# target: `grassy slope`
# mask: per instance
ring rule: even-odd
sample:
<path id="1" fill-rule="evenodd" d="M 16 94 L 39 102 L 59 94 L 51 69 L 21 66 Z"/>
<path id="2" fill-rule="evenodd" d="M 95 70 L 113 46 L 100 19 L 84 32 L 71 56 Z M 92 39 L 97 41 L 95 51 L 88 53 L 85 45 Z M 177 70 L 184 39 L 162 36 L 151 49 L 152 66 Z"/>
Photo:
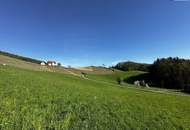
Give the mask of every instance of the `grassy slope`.
<path id="1" fill-rule="evenodd" d="M 27 69 L 39 71 L 46 71 L 62 73 L 70 74 L 70 72 L 80 75 L 81 73 L 82 72 L 94 74 L 106 74 L 104 73 L 108 74 L 112 73 L 112 71 L 108 69 L 101 68 L 95 67 L 92 68 L 93 71 L 88 71 L 77 69 L 72 68 L 58 67 L 41 66 L 40 64 L 32 62 L 27 62 L 29 61 L 22 60 L 16 57 L 12 57 L 5 55 L 4 55 L 0 53 L 0 64 L 6 64 L 8 65 L 17 67 Z"/>
<path id="2" fill-rule="evenodd" d="M 100 81 L 104 81 L 112 83 L 117 83 L 117 78 L 119 77 L 124 79 L 125 78 L 132 77 L 130 76 L 135 76 L 146 72 L 136 71 L 131 71 L 127 73 L 127 76 L 126 73 L 127 72 L 116 70 L 112 73 L 108 74 L 100 74 L 102 75 L 96 74 L 88 74 L 87 76 L 88 78 Z"/>
<path id="3" fill-rule="evenodd" d="M 33 63 L 29 62 L 15 58 L 7 56 L 1 55 L 0 53 L 0 64 L 6 64 L 8 65 L 17 67 L 22 68 L 33 70 L 44 71 L 49 71 L 48 67 L 44 66 L 39 65 L 41 64 Z"/>
<path id="4" fill-rule="evenodd" d="M 188 97 L 167 95 L 163 94 L 140 91 L 134 89 L 124 88 L 120 88 L 113 85 L 111 86 L 104 84 L 86 80 L 70 75 L 47 72 L 41 72 L 25 70 L 12 67 L 4 66 L 0 66 L 0 129 L 18 129 L 16 130 L 25 129 L 62 129 L 86 129 L 91 130 L 95 129 L 100 130 L 129 129 L 144 129 L 148 128 L 152 130 L 155 129 L 190 129 L 190 98 Z"/>
<path id="5" fill-rule="evenodd" d="M 34 63 L 39 64 L 43 61 L 35 59 L 34 59 L 27 57 L 25 57 L 13 54 L 7 52 L 1 51 L 0 50 L 0 55 L 7 56 L 12 58 L 19 59 L 23 61 Z"/>
<path id="6" fill-rule="evenodd" d="M 112 84 L 118 85 L 117 78 L 119 77 L 125 79 L 129 78 L 133 76 L 138 76 L 138 75 L 146 73 L 147 72 L 137 71 L 129 71 L 127 72 L 116 70 L 112 73 L 106 74 L 90 74 L 86 75 L 86 77 L 95 81 L 109 84 L 111 83 Z M 163 93 L 171 94 L 176 95 L 189 95 L 187 94 L 182 93 L 178 90 L 172 89 L 159 88 L 153 87 L 152 86 L 149 88 L 140 88 L 130 84 L 128 84 L 124 82 L 123 81 L 122 87 L 133 87 L 133 88 L 145 91 L 149 91 Z"/>

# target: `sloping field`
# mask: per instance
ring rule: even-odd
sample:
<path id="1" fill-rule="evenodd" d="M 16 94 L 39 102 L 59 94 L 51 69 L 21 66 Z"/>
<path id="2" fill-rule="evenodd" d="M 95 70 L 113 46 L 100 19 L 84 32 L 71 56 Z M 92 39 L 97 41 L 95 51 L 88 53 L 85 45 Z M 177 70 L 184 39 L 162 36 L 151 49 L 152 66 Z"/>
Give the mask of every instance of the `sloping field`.
<path id="1" fill-rule="evenodd" d="M 91 69 L 79 69 L 73 68 L 57 67 L 41 66 L 40 64 L 36 63 L 23 60 L 15 57 L 11 57 L 0 53 L 0 64 L 4 64 L 17 67 L 27 69 L 39 71 L 46 71 L 62 73 L 71 74 L 71 73 L 78 74 L 80 75 L 82 71 L 83 72 L 93 74 L 109 74 L 113 72 L 109 69 L 97 67 L 91 67 Z M 35 60 L 34 58 L 33 60 Z"/>
<path id="2" fill-rule="evenodd" d="M 0 129 L 7 130 L 36 129 L 38 130 L 45 129 L 49 130 L 62 129 L 100 130 L 121 130 L 132 129 L 137 130 L 142 129 L 159 130 L 190 129 L 190 98 L 187 96 L 180 96 L 156 93 L 143 91 L 127 87 L 121 88 L 116 85 L 110 85 L 98 82 L 87 80 L 73 75 L 56 73 L 37 71 L 26 70 L 13 67 L 0 65 L 0 98 L 1 96 L 0 105 Z M 127 73 L 125 73 L 126 77 Z"/>
<path id="3" fill-rule="evenodd" d="M 99 67 L 91 66 L 89 67 L 85 67 L 77 68 L 77 70 L 81 70 L 79 71 L 85 72 L 89 74 L 112 74 L 113 72 L 113 70 L 112 69 L 108 69 L 103 67 Z"/>
<path id="4" fill-rule="evenodd" d="M 131 71 L 126 74 L 126 72 L 117 70 L 113 70 L 115 71 L 109 74 L 100 74 L 102 75 L 98 74 L 89 74 L 85 76 L 88 77 L 88 78 L 100 81 L 103 81 L 113 83 L 117 83 L 117 78 L 121 78 L 123 79 L 133 76 L 137 76 L 137 75 L 145 73 L 146 72 L 138 71 Z"/>
<path id="5" fill-rule="evenodd" d="M 10 56 L 5 56 L 0 54 L 0 64 L 4 64 L 17 67 L 22 68 L 33 70 L 44 71 L 49 71 L 48 67 L 44 66 L 42 66 L 39 64 L 29 62 L 15 58 L 9 57 Z"/>

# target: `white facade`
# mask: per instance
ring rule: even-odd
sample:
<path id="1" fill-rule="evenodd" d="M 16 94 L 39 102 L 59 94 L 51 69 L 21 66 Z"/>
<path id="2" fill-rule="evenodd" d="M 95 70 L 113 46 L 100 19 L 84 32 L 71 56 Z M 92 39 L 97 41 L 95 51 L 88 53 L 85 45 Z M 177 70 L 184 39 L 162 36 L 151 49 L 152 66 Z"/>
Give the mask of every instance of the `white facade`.
<path id="1" fill-rule="evenodd" d="M 52 66 L 57 66 L 57 63 L 53 63 Z"/>
<path id="2" fill-rule="evenodd" d="M 45 66 L 47 64 L 45 62 L 41 62 L 41 64 L 39 65 Z"/>
<path id="3" fill-rule="evenodd" d="M 50 66 L 57 66 L 57 63 L 55 62 L 48 62 L 47 65 Z"/>

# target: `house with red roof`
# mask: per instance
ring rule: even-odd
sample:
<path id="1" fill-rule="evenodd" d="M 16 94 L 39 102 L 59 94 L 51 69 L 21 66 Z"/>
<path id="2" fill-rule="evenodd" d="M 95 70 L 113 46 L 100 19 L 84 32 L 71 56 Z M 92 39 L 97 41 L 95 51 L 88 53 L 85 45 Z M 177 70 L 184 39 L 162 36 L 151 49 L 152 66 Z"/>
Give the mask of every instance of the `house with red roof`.
<path id="1" fill-rule="evenodd" d="M 50 66 L 57 66 L 57 63 L 54 61 L 47 61 L 47 65 Z"/>

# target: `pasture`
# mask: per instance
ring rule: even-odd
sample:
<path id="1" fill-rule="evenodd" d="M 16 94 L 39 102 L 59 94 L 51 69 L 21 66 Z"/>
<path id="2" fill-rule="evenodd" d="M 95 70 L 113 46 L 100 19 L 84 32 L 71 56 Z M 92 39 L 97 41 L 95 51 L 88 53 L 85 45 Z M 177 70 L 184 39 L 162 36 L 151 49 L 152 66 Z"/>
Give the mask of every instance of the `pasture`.
<path id="1" fill-rule="evenodd" d="M 93 80 L 86 80 L 86 79 L 68 74 L 28 70 L 14 67 L 0 65 L 0 129 L 5 130 L 61 130 L 59 129 L 68 130 L 124 130 L 128 129 L 139 130 L 145 130 L 149 129 L 152 130 L 161 129 L 172 130 L 177 129 L 186 130 L 190 129 L 190 97 L 188 96 L 165 94 L 147 91 L 142 91 L 139 89 L 134 89 L 130 87 L 134 85 L 123 85 L 126 87 L 120 87 L 114 84 L 116 76 L 112 74 L 108 76 L 102 75 L 89 75 Z M 118 72 L 118 75 L 127 77 L 131 75 L 132 72 Z M 94 80 L 113 83 L 109 85 L 102 82 L 95 82 Z"/>

